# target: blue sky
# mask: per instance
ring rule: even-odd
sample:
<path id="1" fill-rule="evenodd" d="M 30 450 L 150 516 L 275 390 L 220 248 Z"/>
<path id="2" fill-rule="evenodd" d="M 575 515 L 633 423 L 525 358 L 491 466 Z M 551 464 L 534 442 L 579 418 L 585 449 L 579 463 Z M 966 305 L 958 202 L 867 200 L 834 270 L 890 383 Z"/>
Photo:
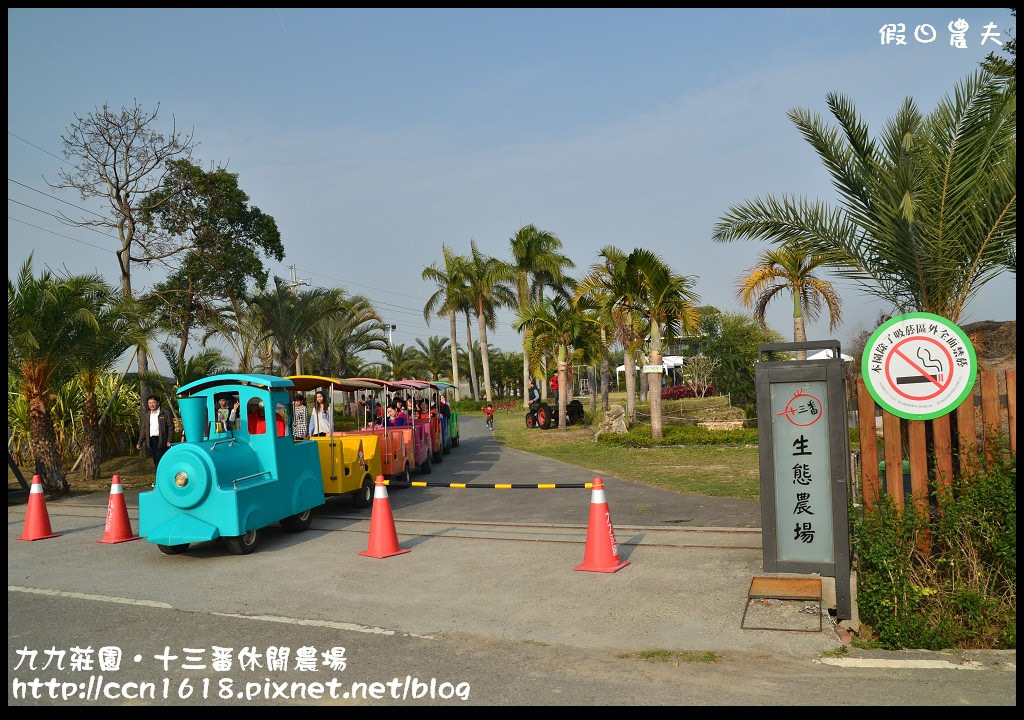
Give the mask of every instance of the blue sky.
<path id="1" fill-rule="evenodd" d="M 267 267 L 285 278 L 290 264 L 310 283 L 368 295 L 396 329 L 395 343 L 447 334 L 447 321 L 423 322 L 422 306 L 434 288 L 420 280 L 421 268 L 440 259 L 442 242 L 466 254 L 472 237 L 484 253 L 507 258 L 510 237 L 527 222 L 557 234 L 581 274 L 604 245 L 650 248 L 695 282 L 703 304 L 739 311 L 732 285 L 766 245 L 748 241 L 717 245 L 709 239 L 715 222 L 730 206 L 759 195 L 790 193 L 828 200 L 834 197 L 828 177 L 785 113 L 796 106 L 827 114 L 824 97 L 833 90 L 851 98 L 875 135 L 907 95 L 927 112 L 997 46 L 981 42 L 984 26 L 994 22 L 1003 42 L 1016 24 L 1008 9 L 519 10 L 176 10 L 8 9 L 9 276 L 34 252 L 35 266 L 99 272 L 116 281 L 115 240 L 63 224 L 49 214 L 83 205 L 75 194 L 49 189 L 61 165 L 61 135 L 72 121 L 102 105 L 160 107 L 159 130 L 194 128 L 200 164 L 226 164 L 257 207 L 276 218 L 286 249 L 285 261 Z M 887 307 L 841 280 L 845 321 L 835 334 L 824 320 L 808 325 L 809 339 L 838 338 L 844 345 Z M 1015 275 L 1004 274 L 975 297 L 962 322 L 1015 319 Z M 490 341 L 505 350 L 522 347 L 505 311 Z M 791 304 L 781 299 L 768 315 L 772 327 L 792 337 Z M 907 45 L 882 45 L 879 29 L 887 23 L 905 23 Z M 966 50 L 950 46 L 948 24 L 962 17 L 969 24 Z M 134 271 L 137 290 L 163 279 L 157 268 Z M 931 44 L 917 43 L 912 30 L 927 22 L 939 32 Z"/>

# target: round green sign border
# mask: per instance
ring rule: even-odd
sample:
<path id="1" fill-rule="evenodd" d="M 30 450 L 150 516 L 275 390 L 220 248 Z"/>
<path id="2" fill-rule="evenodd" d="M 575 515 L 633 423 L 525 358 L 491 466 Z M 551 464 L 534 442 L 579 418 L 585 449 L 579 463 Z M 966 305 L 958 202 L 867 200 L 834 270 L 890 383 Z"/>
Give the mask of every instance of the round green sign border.
<path id="1" fill-rule="evenodd" d="M 865 380 L 865 386 L 872 397 L 883 409 L 900 418 L 911 420 L 929 420 L 946 415 L 960 405 L 973 391 L 977 376 L 977 358 L 973 345 L 961 328 L 947 318 L 927 312 L 916 312 L 896 316 L 881 325 L 870 337 L 866 343 L 861 365 L 862 376 Z M 880 397 L 871 380 L 869 351 L 874 345 L 877 338 L 892 326 L 907 320 L 924 319 L 938 322 L 956 333 L 967 349 L 971 364 L 970 377 L 964 389 L 955 401 L 942 410 L 928 413 L 911 413 L 893 407 Z"/>

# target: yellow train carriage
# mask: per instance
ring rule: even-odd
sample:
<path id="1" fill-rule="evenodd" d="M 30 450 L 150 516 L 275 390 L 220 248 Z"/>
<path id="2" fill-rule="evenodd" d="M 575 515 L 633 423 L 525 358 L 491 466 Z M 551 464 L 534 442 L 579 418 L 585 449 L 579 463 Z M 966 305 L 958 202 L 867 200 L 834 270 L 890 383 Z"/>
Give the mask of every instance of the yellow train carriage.
<path id="1" fill-rule="evenodd" d="M 365 392 L 377 389 L 375 385 L 359 380 L 348 380 L 308 375 L 301 375 L 288 377 L 294 384 L 294 391 L 305 396 L 321 390 L 330 404 L 328 431 L 324 435 L 311 437 L 297 442 L 311 442 L 316 443 L 319 454 L 324 496 L 350 495 L 356 507 L 370 507 L 373 499 L 375 478 L 382 473 L 379 438 L 376 434 L 363 434 L 355 435 L 340 432 L 335 428 L 333 399 L 335 391 L 346 392 Z M 307 400 L 308 415 L 312 415 L 315 410 L 315 403 L 310 396 Z"/>

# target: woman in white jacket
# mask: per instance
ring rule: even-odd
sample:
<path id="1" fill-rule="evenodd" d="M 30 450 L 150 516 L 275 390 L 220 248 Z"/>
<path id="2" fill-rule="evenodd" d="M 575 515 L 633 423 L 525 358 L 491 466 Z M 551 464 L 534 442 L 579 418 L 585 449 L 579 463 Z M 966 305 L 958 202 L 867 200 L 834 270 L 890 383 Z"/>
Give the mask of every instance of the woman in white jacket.
<path id="1" fill-rule="evenodd" d="M 308 433 L 310 437 L 322 436 L 326 435 L 332 431 L 329 403 L 326 399 L 323 391 L 318 390 L 315 395 L 315 402 L 310 414 Z"/>

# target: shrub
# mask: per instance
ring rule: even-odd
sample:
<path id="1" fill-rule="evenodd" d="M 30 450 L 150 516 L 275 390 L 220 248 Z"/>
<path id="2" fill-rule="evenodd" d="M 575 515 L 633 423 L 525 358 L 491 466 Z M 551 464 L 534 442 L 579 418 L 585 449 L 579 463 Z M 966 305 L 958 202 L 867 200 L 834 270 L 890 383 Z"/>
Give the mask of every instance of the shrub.
<path id="1" fill-rule="evenodd" d="M 758 432 L 756 428 L 745 428 L 733 430 L 711 430 L 706 428 L 691 426 L 664 426 L 663 431 L 663 440 L 653 441 L 650 425 L 640 425 L 623 434 L 603 434 L 598 436 L 598 441 L 610 445 L 624 445 L 644 447 L 659 445 L 714 445 L 718 444 L 737 445 L 756 445 L 758 441 Z"/>
<path id="2" fill-rule="evenodd" d="M 709 385 L 703 394 L 697 394 L 690 386 L 681 384 L 671 386 L 663 387 L 661 393 L 662 399 L 671 400 L 684 398 L 705 397 L 716 395 L 716 387 L 712 384 Z"/>
<path id="3" fill-rule="evenodd" d="M 855 517 L 854 540 L 858 572 L 858 600 L 861 619 L 881 646 L 888 649 L 1015 648 L 1016 568 L 1016 459 L 1004 449 L 989 462 L 982 454 L 948 492 L 944 487 L 936 495 L 938 509 L 930 527 L 930 549 L 920 544 L 928 519 L 916 512 L 902 511 L 885 495 L 874 510 Z"/>

